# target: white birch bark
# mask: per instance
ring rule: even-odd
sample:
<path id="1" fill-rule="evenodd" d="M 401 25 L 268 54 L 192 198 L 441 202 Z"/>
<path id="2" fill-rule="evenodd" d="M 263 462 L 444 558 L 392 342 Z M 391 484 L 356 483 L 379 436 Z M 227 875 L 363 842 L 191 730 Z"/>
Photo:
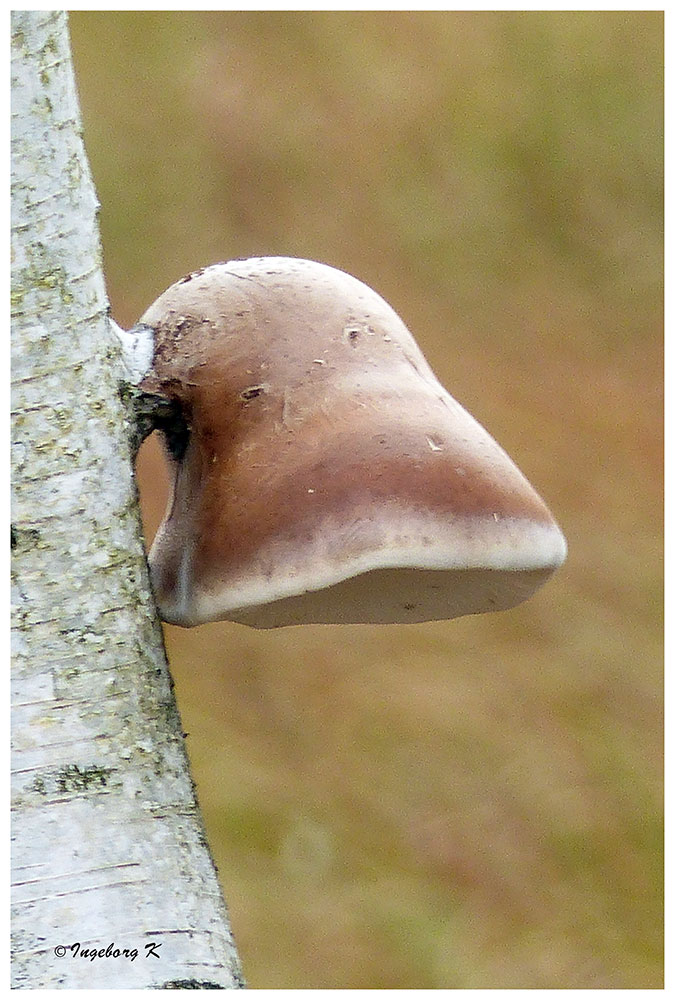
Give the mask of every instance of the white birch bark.
<path id="1" fill-rule="evenodd" d="M 97 203 L 84 151 L 64 11 L 19 11 L 12 14 L 12 529 L 13 561 L 12 986 L 32 988 L 92 988 L 233 987 L 242 985 L 226 912 L 196 805 L 159 627 L 148 583 L 130 455 L 130 420 L 120 391 L 125 379 L 118 346 L 109 324 L 96 219 Z"/>

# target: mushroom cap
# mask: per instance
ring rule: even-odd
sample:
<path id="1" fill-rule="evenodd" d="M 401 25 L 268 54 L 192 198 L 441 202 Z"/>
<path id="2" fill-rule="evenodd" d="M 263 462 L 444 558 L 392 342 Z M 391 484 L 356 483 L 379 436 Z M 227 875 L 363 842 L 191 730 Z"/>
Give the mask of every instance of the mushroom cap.
<path id="1" fill-rule="evenodd" d="M 324 264 L 292 258 L 271 257 L 221 263 L 190 274 L 166 290 L 139 320 L 154 330 L 154 361 L 142 387 L 178 401 L 190 431 L 184 454 L 173 458 L 173 494 L 149 555 L 152 584 L 163 619 L 184 626 L 225 619 L 260 627 L 333 622 L 417 622 L 509 608 L 530 596 L 566 558 L 565 539 L 540 497 L 497 443 L 440 385 L 404 323 L 382 298 L 359 280 Z"/>

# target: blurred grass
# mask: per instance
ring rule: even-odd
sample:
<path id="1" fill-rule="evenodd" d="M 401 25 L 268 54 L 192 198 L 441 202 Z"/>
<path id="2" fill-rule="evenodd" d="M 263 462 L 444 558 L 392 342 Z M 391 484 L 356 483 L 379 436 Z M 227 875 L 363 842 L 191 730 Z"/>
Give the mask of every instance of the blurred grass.
<path id="1" fill-rule="evenodd" d="M 76 12 L 70 20 L 88 150 L 100 198 L 108 286 L 116 319 L 130 325 L 165 287 L 195 266 L 230 257 L 277 253 L 317 258 L 352 272 L 380 291 L 406 320 L 442 381 L 505 446 L 551 505 L 569 538 L 569 563 L 535 599 L 507 614 L 411 627 L 309 627 L 264 633 L 225 623 L 192 630 L 167 629 L 167 643 L 199 794 L 249 983 L 256 987 L 655 988 L 662 984 L 662 125 L 663 19 L 660 12 L 427 12 Z M 161 517 L 165 493 L 161 460 L 151 440 L 138 467 L 148 537 Z"/>

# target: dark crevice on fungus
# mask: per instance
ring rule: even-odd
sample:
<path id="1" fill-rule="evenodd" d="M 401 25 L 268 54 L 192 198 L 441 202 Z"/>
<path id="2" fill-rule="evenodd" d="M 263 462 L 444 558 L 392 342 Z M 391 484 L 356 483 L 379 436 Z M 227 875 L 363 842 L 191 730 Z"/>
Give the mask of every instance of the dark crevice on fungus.
<path id="1" fill-rule="evenodd" d="M 168 397 L 144 391 L 137 388 L 125 385 L 121 393 L 131 413 L 131 445 L 134 458 L 144 440 L 157 429 L 162 433 L 168 453 L 176 461 L 180 461 L 185 453 L 189 441 L 190 431 L 188 420 L 180 403 Z"/>

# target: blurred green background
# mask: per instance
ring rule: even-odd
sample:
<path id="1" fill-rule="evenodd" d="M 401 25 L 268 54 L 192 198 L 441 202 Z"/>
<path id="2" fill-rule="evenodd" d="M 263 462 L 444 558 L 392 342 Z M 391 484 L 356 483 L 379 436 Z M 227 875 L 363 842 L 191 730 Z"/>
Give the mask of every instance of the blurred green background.
<path id="1" fill-rule="evenodd" d="M 409 325 L 442 382 L 500 441 L 547 500 L 569 538 L 569 562 L 533 600 L 509 613 L 415 626 L 302 627 L 263 632 L 225 623 L 192 630 L 166 629 L 167 644 L 199 794 L 248 981 L 252 987 L 640 988 L 662 984 L 662 113 L 663 21 L 661 12 L 76 12 L 71 30 L 88 150 L 100 199 L 106 275 L 115 318 L 130 326 L 166 286 L 191 269 L 217 260 L 267 253 L 317 258 L 352 272 L 384 295 Z M 146 528 L 152 538 L 167 494 L 162 458 L 153 439 L 144 446 L 138 469 Z"/>

